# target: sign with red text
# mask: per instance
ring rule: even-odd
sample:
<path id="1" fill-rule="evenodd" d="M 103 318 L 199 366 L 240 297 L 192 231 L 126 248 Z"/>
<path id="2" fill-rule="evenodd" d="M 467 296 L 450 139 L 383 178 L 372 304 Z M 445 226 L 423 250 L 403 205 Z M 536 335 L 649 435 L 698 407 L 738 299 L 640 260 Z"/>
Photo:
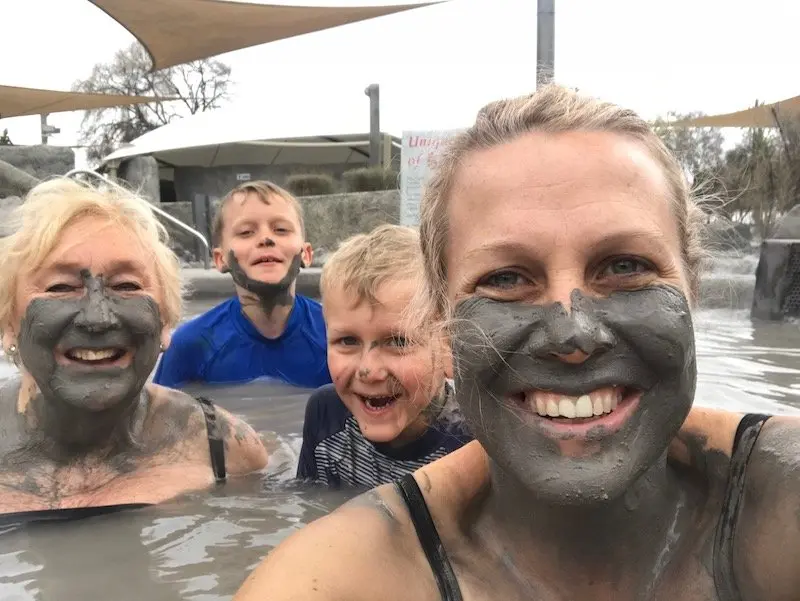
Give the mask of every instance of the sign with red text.
<path id="1" fill-rule="evenodd" d="M 415 227 L 419 225 L 420 213 L 420 202 L 423 189 L 431 172 L 439 153 L 445 144 L 463 130 L 441 130 L 439 131 L 404 131 L 402 139 L 401 160 L 400 205 L 400 225 Z"/>

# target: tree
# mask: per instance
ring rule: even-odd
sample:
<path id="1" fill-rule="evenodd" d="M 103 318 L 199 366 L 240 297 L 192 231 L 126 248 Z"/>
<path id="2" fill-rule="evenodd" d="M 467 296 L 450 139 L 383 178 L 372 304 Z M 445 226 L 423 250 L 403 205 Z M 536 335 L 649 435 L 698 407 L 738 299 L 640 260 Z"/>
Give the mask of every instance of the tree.
<path id="1" fill-rule="evenodd" d="M 688 176 L 695 187 L 710 185 L 714 182 L 723 162 L 723 147 L 724 137 L 718 128 L 699 127 L 671 127 L 669 123 L 680 120 L 695 118 L 704 115 L 698 111 L 684 114 L 669 112 L 665 118 L 659 117 L 652 126 L 655 132 L 678 159 L 686 171 Z"/>
<path id="2" fill-rule="evenodd" d="M 111 62 L 96 64 L 87 79 L 78 81 L 73 85 L 73 90 L 90 93 L 108 93 L 130 95 L 152 95 L 175 98 L 175 100 L 135 105 L 97 109 L 86 112 L 80 128 L 80 141 L 88 147 L 87 157 L 91 160 L 97 160 L 113 151 L 116 147 L 167 123 L 178 117 L 219 107 L 227 99 L 231 81 L 231 68 L 218 60 L 206 59 L 191 62 L 155 72 L 150 72 L 150 59 L 143 47 L 136 42 L 130 46 L 117 52 Z"/>
<path id="3" fill-rule="evenodd" d="M 790 123 L 782 126 L 785 134 L 779 135 L 775 132 L 760 128 L 749 129 L 739 144 L 727 153 L 721 177 L 730 199 L 728 214 L 742 218 L 750 217 L 762 238 L 770 234 L 781 215 L 797 203 L 800 190 L 800 146 L 797 142 L 797 136 L 790 132 Z"/>
<path id="4" fill-rule="evenodd" d="M 8 134 L 8 129 L 4 129 L 2 135 L 0 135 L 0 146 L 9 146 L 13 145 L 13 144 Z"/>

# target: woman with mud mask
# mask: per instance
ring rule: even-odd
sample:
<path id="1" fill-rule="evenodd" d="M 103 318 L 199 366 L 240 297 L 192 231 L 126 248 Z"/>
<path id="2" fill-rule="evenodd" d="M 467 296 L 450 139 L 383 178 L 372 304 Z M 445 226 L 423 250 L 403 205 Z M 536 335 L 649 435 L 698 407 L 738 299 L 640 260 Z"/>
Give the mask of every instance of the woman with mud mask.
<path id="1" fill-rule="evenodd" d="M 248 425 L 204 399 L 194 399 L 183 393 L 146 383 L 160 352 L 169 344 L 169 331 L 180 318 L 181 296 L 178 259 L 166 245 L 166 233 L 144 201 L 126 193 L 95 189 L 68 179 L 57 179 L 35 187 L 19 209 L 15 232 L 0 241 L 0 323 L 4 353 L 18 366 L 20 374 L 0 384 L 0 514 L 30 512 L 31 519 L 89 513 L 164 501 L 185 492 L 207 488 L 231 475 L 243 474 L 264 468 L 268 456 L 258 436 Z"/>
<path id="2" fill-rule="evenodd" d="M 440 161 L 423 199 L 421 229 L 427 287 L 423 295 L 433 319 L 447 321 L 452 335 L 457 399 L 477 440 L 400 481 L 359 498 L 287 539 L 256 571 L 236 599 L 302 599 L 473 600 L 702 600 L 729 601 L 796 600 L 800 586 L 800 466 L 800 426 L 796 419 L 715 412 L 685 423 L 694 398 L 696 367 L 690 307 L 698 291 L 702 213 L 690 197 L 679 166 L 644 121 L 630 111 L 550 85 L 529 96 L 491 103 L 481 110 L 474 125 L 454 141 Z M 381 578 L 363 578 L 377 567 Z"/>

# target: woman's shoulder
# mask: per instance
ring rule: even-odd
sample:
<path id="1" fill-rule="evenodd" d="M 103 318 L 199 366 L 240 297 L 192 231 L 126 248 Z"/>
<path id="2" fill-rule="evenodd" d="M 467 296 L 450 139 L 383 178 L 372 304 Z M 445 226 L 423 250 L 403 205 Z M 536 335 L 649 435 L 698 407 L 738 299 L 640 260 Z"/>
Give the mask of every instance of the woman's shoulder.
<path id="1" fill-rule="evenodd" d="M 800 572 L 797 568 L 800 549 L 800 416 L 773 416 L 763 423 L 746 465 L 746 476 L 740 513 L 738 518 L 734 567 L 739 587 L 745 600 L 768 598 L 775 601 L 794 600 L 800 587 Z"/>
<path id="2" fill-rule="evenodd" d="M 355 498 L 328 515 L 310 524 L 283 541 L 251 575 L 234 600 L 241 601 L 269 598 L 276 601 L 310 597 L 312 593 L 321 601 L 345 598 L 352 600 L 399 599 L 439 600 L 439 594 L 429 565 L 421 547 L 406 504 L 394 483 L 378 487 Z M 470 444 L 419 470 L 414 475 L 446 547 L 464 511 L 476 498 L 488 474 L 485 454 L 477 442 Z"/>
<path id="3" fill-rule="evenodd" d="M 204 458 L 208 456 L 209 439 L 215 435 L 223 439 L 227 473 L 231 475 L 246 474 L 263 468 L 267 462 L 267 452 L 260 438 L 253 428 L 242 419 L 233 415 L 212 401 L 196 398 L 182 391 L 152 384 L 146 389 L 150 395 L 152 407 L 150 413 L 151 432 L 154 436 L 175 439 L 183 438 L 183 442 L 200 449 Z"/>
<path id="4" fill-rule="evenodd" d="M 344 599 L 354 601 L 378 599 L 427 599 L 425 591 L 408 590 L 420 586 L 412 576 L 423 566 L 407 551 L 413 530 L 402 512 L 402 503 L 392 485 L 386 485 L 357 496 L 330 514 L 307 525 L 280 543 L 252 573 L 235 597 L 235 601 L 247 601 L 268 598 L 274 601 L 284 601 L 312 597 L 321 601 Z"/>

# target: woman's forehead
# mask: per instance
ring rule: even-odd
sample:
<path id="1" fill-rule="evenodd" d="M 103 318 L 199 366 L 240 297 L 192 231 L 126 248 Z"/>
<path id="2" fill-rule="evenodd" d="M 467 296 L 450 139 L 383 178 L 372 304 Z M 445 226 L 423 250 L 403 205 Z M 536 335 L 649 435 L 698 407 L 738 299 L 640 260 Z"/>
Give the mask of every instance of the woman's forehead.
<path id="1" fill-rule="evenodd" d="M 94 274 L 109 273 L 113 271 L 138 271 L 144 274 L 154 272 L 153 262 L 150 258 L 151 253 L 133 228 L 122 223 L 103 218 L 88 217 L 80 220 L 65 227 L 55 245 L 45 258 L 40 269 L 64 271 L 72 269 L 79 270 L 88 270 Z"/>
<path id="2" fill-rule="evenodd" d="M 565 134 L 531 134 L 504 145 L 471 153 L 459 167 L 448 204 L 451 248 L 480 247 L 487 238 L 525 237 L 532 244 L 594 243 L 594 239 L 626 233 L 667 238 L 679 245 L 677 227 L 663 170 L 640 143 L 620 135 L 601 132 L 572 132 Z"/>

